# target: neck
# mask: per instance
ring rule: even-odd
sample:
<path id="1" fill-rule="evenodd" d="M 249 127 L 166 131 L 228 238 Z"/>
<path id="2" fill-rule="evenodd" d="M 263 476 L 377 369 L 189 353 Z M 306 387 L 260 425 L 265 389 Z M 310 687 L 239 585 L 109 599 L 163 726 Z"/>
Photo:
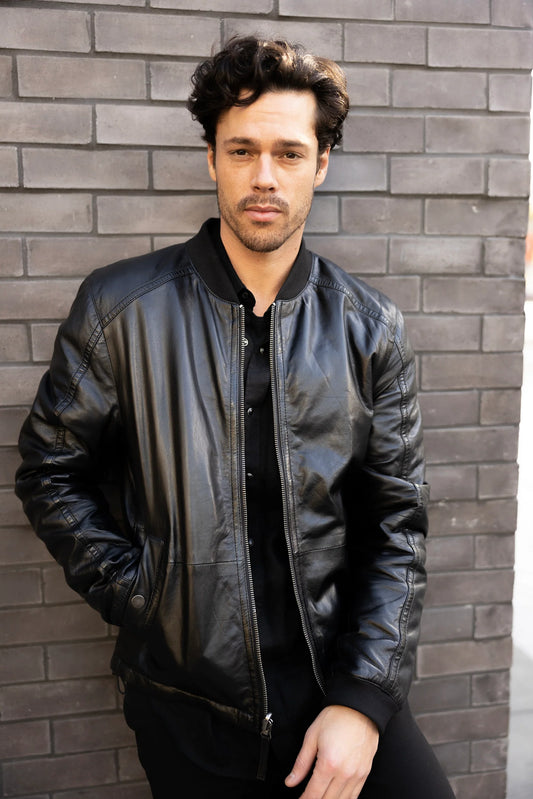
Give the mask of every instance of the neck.
<path id="1" fill-rule="evenodd" d="M 298 231 L 292 236 L 279 248 L 271 252 L 256 252 L 246 248 L 225 222 L 221 219 L 220 233 L 223 244 L 234 268 L 241 281 L 254 295 L 256 302 L 254 309 L 254 314 L 261 317 L 274 301 L 289 274 L 299 252 L 303 233 L 303 229 Z"/>

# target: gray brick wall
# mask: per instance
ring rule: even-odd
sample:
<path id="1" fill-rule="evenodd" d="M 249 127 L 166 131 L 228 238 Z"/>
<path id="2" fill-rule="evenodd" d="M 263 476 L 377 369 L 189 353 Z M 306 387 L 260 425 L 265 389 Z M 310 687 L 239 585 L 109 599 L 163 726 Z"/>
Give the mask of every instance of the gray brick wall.
<path id="1" fill-rule="evenodd" d="M 186 238 L 216 208 L 199 133 L 184 108 L 192 66 L 233 32 L 255 32 L 295 39 L 345 65 L 353 105 L 342 150 L 335 155 L 327 181 L 318 193 L 307 231 L 311 246 L 390 294 L 404 310 L 417 353 L 432 497 L 428 595 L 412 700 L 421 725 L 451 777 L 459 799 L 504 799 L 508 715 L 513 551 L 517 477 L 516 454 L 520 404 L 524 251 L 529 180 L 528 125 L 531 91 L 533 0 L 171 0 L 21 0 L 0 6 L 0 760 L 0 795 L 23 799 L 147 799 L 148 794 L 108 667 L 114 633 L 64 585 L 61 573 L 29 528 L 12 491 L 17 433 L 50 355 L 53 338 L 83 276 L 96 266 Z"/>

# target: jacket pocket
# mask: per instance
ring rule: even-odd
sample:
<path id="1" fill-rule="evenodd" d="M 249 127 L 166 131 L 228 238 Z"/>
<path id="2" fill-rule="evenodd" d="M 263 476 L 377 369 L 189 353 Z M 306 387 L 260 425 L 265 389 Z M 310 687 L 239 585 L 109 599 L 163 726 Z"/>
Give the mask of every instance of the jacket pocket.
<path id="1" fill-rule="evenodd" d="M 132 584 L 124 611 L 122 622 L 120 626 L 134 632 L 144 631 L 148 628 L 156 612 L 161 590 L 161 585 L 165 569 L 163 557 L 165 551 L 164 540 L 148 536 L 144 543 L 133 584 Z"/>

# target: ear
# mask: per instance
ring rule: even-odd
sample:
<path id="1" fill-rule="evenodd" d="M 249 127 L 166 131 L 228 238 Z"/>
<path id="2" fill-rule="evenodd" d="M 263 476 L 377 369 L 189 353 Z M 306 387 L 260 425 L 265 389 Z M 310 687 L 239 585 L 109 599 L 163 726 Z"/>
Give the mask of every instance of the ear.
<path id="1" fill-rule="evenodd" d="M 331 148 L 327 147 L 323 152 L 319 154 L 318 161 L 318 166 L 314 182 L 314 188 L 320 186 L 324 181 L 327 174 L 328 167 L 329 163 L 329 159 Z"/>
<path id="2" fill-rule="evenodd" d="M 207 144 L 207 155 L 208 169 L 211 179 L 216 182 L 216 175 L 215 160 L 216 162 L 215 153 L 215 149 L 212 144 Z"/>

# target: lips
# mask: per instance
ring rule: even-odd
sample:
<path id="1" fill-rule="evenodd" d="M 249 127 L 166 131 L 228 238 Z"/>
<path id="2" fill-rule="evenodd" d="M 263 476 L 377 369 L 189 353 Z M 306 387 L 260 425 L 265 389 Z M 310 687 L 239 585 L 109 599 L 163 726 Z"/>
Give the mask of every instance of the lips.
<path id="1" fill-rule="evenodd" d="M 248 217 L 255 221 L 269 222 L 274 220 L 282 213 L 280 208 L 270 205 L 252 205 L 245 208 L 245 212 Z"/>

